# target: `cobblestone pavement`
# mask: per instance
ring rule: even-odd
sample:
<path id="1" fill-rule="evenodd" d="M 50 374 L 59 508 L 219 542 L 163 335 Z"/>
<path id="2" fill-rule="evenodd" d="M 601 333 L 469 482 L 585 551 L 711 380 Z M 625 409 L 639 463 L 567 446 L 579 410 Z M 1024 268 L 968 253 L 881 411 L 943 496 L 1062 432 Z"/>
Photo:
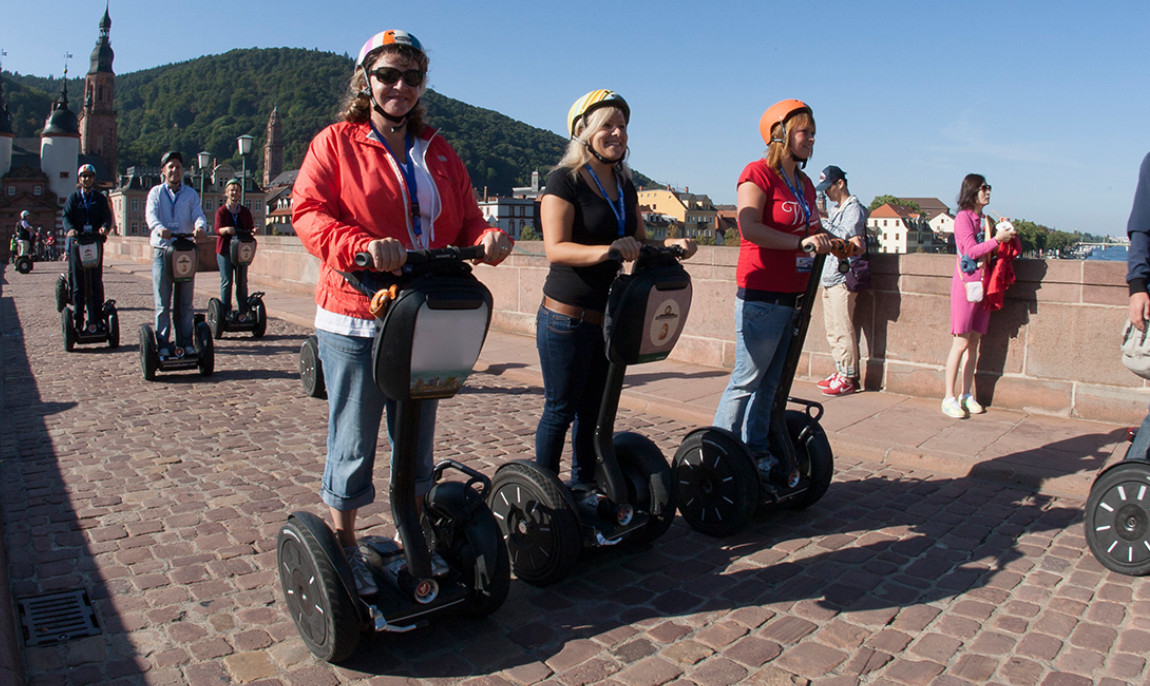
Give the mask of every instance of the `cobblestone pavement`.
<path id="1" fill-rule="evenodd" d="M 282 606 L 273 550 L 278 526 L 293 509 L 323 513 L 317 491 L 322 467 L 326 404 L 303 396 L 295 369 L 303 329 L 274 319 L 262 341 L 234 334 L 217 344 L 216 374 L 166 373 L 150 384 L 139 376 L 137 327 L 151 318 L 150 283 L 139 275 L 107 272 L 107 293 L 117 299 L 124 324 L 121 349 L 86 346 L 65 354 L 51 296 L 56 272 L 39 264 L 30 276 L 5 269 L 0 290 L 0 363 L 5 422 L 0 430 L 0 493 L 12 597 L 84 588 L 94 601 L 102 634 L 57 645 L 22 649 L 28 684 L 395 684 L 731 684 L 1141 684 L 1150 680 L 1150 582 L 1109 573 L 1085 549 L 1080 501 L 1043 496 L 1006 485 L 903 471 L 839 454 L 835 482 L 823 500 L 808 510 L 767 515 L 739 536 L 718 541 L 693 532 L 680 520 L 652 546 L 586 554 L 572 577 L 542 590 L 516 581 L 503 609 L 483 620 L 452 619 L 405 636 L 365 637 L 358 652 L 340 667 L 316 661 L 306 650 Z M 492 473 L 503 460 L 528 456 L 541 403 L 540 389 L 480 372 L 462 395 L 441 404 L 438 452 Z M 618 425 L 649 435 L 670 455 L 689 427 L 668 419 L 623 411 Z M 390 533 L 384 495 L 360 519 L 370 533 Z M 386 483 L 385 458 L 376 483 Z"/>

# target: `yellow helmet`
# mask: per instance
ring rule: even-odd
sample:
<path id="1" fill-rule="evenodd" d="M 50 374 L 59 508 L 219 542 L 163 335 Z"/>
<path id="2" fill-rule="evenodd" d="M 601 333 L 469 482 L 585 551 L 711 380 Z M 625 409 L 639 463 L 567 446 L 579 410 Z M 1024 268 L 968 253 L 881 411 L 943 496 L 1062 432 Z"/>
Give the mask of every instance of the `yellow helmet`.
<path id="1" fill-rule="evenodd" d="M 580 120 L 594 110 L 606 106 L 616 107 L 623 112 L 625 122 L 629 123 L 630 107 L 622 96 L 613 91 L 604 89 L 599 89 L 589 92 L 574 102 L 568 113 L 567 120 L 569 135 L 574 138 L 577 125 Z"/>

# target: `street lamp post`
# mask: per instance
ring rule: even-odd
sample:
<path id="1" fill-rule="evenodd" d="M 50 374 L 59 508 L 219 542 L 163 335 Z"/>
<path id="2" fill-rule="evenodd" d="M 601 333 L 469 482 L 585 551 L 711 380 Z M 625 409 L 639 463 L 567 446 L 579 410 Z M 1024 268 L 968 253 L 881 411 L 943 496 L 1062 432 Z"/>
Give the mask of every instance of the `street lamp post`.
<path id="1" fill-rule="evenodd" d="M 207 151 L 203 151 L 197 154 L 197 160 L 199 168 L 200 182 L 200 186 L 199 191 L 202 204 L 205 190 L 205 170 L 211 161 L 211 153 Z"/>
<path id="2" fill-rule="evenodd" d="M 253 148 L 254 136 L 245 134 L 239 136 L 237 140 L 239 153 L 242 159 L 241 192 L 241 205 L 245 204 L 245 199 L 247 182 L 246 171 L 246 158 Z"/>

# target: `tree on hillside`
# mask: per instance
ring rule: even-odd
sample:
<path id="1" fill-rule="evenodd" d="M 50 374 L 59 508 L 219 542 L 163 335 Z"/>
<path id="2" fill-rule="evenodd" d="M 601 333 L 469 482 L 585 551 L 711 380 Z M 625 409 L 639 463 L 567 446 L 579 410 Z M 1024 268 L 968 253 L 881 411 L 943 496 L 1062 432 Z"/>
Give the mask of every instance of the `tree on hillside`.
<path id="1" fill-rule="evenodd" d="M 921 214 L 921 209 L 919 205 L 913 201 L 905 200 L 892 195 L 887 194 L 876 196 L 867 208 L 872 211 L 885 204 L 890 204 L 901 205 Z"/>

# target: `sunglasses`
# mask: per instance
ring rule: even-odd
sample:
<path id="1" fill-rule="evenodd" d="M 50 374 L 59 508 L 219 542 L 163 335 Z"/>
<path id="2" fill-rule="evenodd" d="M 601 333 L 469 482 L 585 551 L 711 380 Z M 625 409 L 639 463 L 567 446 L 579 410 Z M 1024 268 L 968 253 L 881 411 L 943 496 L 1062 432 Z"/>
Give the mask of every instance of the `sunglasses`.
<path id="1" fill-rule="evenodd" d="M 992 186 L 989 184 L 985 184 L 981 185 L 979 190 L 984 191 L 990 192 L 992 190 Z"/>
<path id="2" fill-rule="evenodd" d="M 416 69 L 410 69 L 403 71 L 390 67 L 381 67 L 370 72 L 370 74 L 383 84 L 389 86 L 396 84 L 401 78 L 406 85 L 413 87 L 418 87 L 423 83 L 426 73 L 425 71 Z"/>

